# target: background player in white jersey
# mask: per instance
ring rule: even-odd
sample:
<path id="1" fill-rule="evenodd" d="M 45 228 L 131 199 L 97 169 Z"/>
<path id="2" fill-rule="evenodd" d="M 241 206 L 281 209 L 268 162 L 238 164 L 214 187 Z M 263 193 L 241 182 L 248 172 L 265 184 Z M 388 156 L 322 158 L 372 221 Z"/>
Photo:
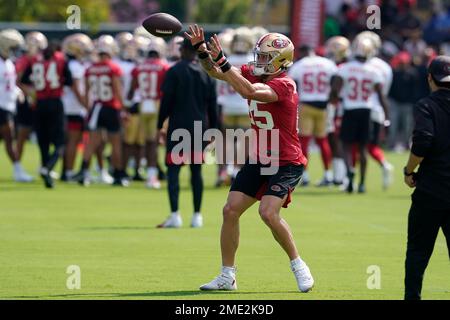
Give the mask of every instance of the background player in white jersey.
<path id="1" fill-rule="evenodd" d="M 352 61 L 342 64 L 339 69 L 337 76 L 333 78 L 330 99 L 334 101 L 338 100 L 342 91 L 344 112 L 340 137 L 343 142 L 345 159 L 347 170 L 347 176 L 349 180 L 347 192 L 352 193 L 353 187 L 354 171 L 352 165 L 352 145 L 357 144 L 360 155 L 360 180 L 358 192 L 365 193 L 365 181 L 367 162 L 366 149 L 369 141 L 371 112 L 372 105 L 368 98 L 375 92 L 379 99 L 388 120 L 388 113 L 387 104 L 382 91 L 382 77 L 379 71 L 367 62 L 374 56 L 375 51 L 373 43 L 370 39 L 363 39 L 360 41 L 355 41 L 352 49 L 354 58 Z"/>
<path id="2" fill-rule="evenodd" d="M 339 99 L 331 103 L 329 102 L 327 106 L 327 131 L 329 144 L 331 148 L 333 156 L 332 164 L 333 170 L 333 180 L 336 185 L 342 185 L 346 178 L 346 170 L 342 144 L 339 138 L 343 113 L 341 100 Z M 327 40 L 325 47 L 325 56 L 334 62 L 337 66 L 348 61 L 351 52 L 350 49 L 350 43 L 347 38 L 340 36 L 336 36 Z"/>
<path id="3" fill-rule="evenodd" d="M 248 116 L 248 106 L 247 101 L 240 96 L 233 88 L 232 86 L 224 81 L 218 81 L 217 88 L 218 100 L 223 116 L 223 125 L 224 129 L 241 129 L 245 130 L 250 128 L 250 122 Z M 250 29 L 246 27 L 241 27 L 235 30 L 230 47 L 230 55 L 228 59 L 230 63 L 239 68 L 253 60 L 252 50 L 254 45 L 254 35 Z M 235 159 L 234 163 L 227 163 L 226 169 L 221 167 L 217 184 L 218 187 L 230 177 L 232 181 L 239 171 L 241 166 L 237 164 Z M 247 148 L 243 144 L 238 142 L 234 145 L 226 145 L 226 154 L 233 154 L 236 156 L 245 152 Z"/>
<path id="4" fill-rule="evenodd" d="M 372 109 L 371 118 L 372 122 L 371 135 L 368 147 L 368 151 L 371 156 L 380 166 L 382 170 L 383 184 L 383 188 L 386 189 L 392 184 L 392 175 L 393 167 L 386 159 L 383 151 L 379 144 L 382 132 L 382 128 L 389 125 L 389 122 L 385 123 L 386 119 L 383 109 L 376 94 L 372 94 L 369 99 L 372 104 Z M 393 79 L 393 72 L 391 66 L 377 55 L 369 60 L 369 64 L 381 72 L 382 78 L 383 78 L 382 89 L 383 94 L 387 97 L 391 87 Z M 355 37 L 355 41 L 359 41 L 366 38 L 370 39 L 373 43 L 375 47 L 376 53 L 378 55 L 382 46 L 381 38 L 375 33 L 371 31 L 363 31 Z"/>
<path id="5" fill-rule="evenodd" d="M 136 65 L 136 60 L 138 56 L 138 46 L 134 35 L 128 32 L 123 32 L 116 35 L 115 39 L 118 45 L 119 51 L 119 56 L 116 60 L 117 63 L 123 71 L 122 79 L 124 108 L 128 113 L 127 121 L 124 125 L 123 142 L 124 142 L 123 151 L 124 163 L 126 167 L 131 159 L 133 159 L 132 163 L 134 168 L 134 172 L 133 181 L 144 181 L 139 172 L 140 160 L 143 154 L 144 144 L 138 138 L 136 133 L 139 131 L 139 123 L 138 96 L 134 96 L 128 99 L 128 93 L 131 87 L 132 77 L 132 72 Z"/>
<path id="6" fill-rule="evenodd" d="M 158 178 L 157 159 L 157 120 L 160 103 L 162 95 L 161 89 L 166 73 L 170 67 L 164 58 L 167 45 L 163 39 L 154 37 L 147 47 L 147 58 L 136 66 L 132 72 L 132 81 L 131 88 L 127 95 L 130 100 L 137 92 L 142 101 L 138 107 L 138 128 L 134 134 L 137 140 L 140 144 L 145 145 L 145 154 L 147 165 L 147 178 L 146 187 L 154 189 L 160 189 L 161 185 Z"/>
<path id="7" fill-rule="evenodd" d="M 68 58 L 68 66 L 73 78 L 73 87 L 65 86 L 62 99 L 66 118 L 66 144 L 64 158 L 63 172 L 61 178 L 64 181 L 70 181 L 74 175 L 74 164 L 76 156 L 78 144 L 82 141 L 82 137 L 85 127 L 85 120 L 87 112 L 84 99 L 85 95 L 85 82 L 84 75 L 87 68 L 90 64 L 89 57 L 94 49 L 92 41 L 86 34 L 79 33 L 68 36 L 64 40 L 62 46 L 63 51 Z"/>
<path id="8" fill-rule="evenodd" d="M 333 175 L 331 170 L 332 155 L 327 136 L 327 107 L 329 96 L 331 79 L 337 72 L 337 65 L 332 61 L 323 57 L 317 56 L 312 48 L 308 46 L 302 46 L 299 50 L 299 60 L 290 68 L 289 74 L 296 82 L 299 89 L 300 104 L 299 125 L 301 129 L 299 133 L 303 154 L 308 158 L 308 149 L 311 138 L 314 137 L 316 142 L 320 149 L 325 173 L 323 179 L 319 182 L 318 186 L 327 186 L 333 184 Z M 302 184 L 305 185 L 309 184 L 309 176 L 305 170 Z"/>
<path id="9" fill-rule="evenodd" d="M 14 179 L 19 182 L 29 182 L 33 180 L 24 170 L 21 166 L 17 152 L 13 142 L 14 132 L 14 128 L 13 115 L 16 110 L 16 103 L 18 96 L 19 90 L 16 85 L 17 76 L 14 64 L 10 59 L 12 50 L 21 47 L 24 43 L 24 39 L 18 31 L 13 29 L 7 29 L 0 32 L 0 136 L 4 141 L 7 153 L 14 166 Z"/>

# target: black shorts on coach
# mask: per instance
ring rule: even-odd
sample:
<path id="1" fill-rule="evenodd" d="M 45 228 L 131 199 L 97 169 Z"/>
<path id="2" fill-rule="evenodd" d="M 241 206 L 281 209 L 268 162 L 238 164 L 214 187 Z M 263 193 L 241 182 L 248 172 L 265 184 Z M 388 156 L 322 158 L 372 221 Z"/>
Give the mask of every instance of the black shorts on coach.
<path id="1" fill-rule="evenodd" d="M 101 130 L 106 130 L 107 132 L 112 134 L 120 132 L 121 128 L 120 115 L 120 111 L 112 107 L 100 105 L 96 105 L 90 113 L 88 123 L 88 129 L 92 131 Z"/>
<path id="2" fill-rule="evenodd" d="M 246 163 L 238 173 L 231 187 L 230 191 L 242 192 L 248 196 L 259 200 L 266 195 L 270 195 L 283 198 L 287 195 L 289 196 L 286 205 L 290 202 L 290 195 L 300 181 L 304 170 L 304 165 L 292 165 L 280 166 L 276 174 L 272 175 L 261 175 L 261 169 L 268 166 L 260 164 L 254 164 Z"/>
<path id="3" fill-rule="evenodd" d="M 362 109 L 345 110 L 342 121 L 342 124 L 340 136 L 341 140 L 345 143 L 354 143 L 367 144 L 369 141 L 371 130 L 371 109 Z"/>

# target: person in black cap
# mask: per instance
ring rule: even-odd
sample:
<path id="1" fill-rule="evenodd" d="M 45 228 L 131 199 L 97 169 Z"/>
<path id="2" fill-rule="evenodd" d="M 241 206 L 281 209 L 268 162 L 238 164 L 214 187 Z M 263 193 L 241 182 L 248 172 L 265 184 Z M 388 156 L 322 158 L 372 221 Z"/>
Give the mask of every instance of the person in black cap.
<path id="1" fill-rule="evenodd" d="M 166 157 L 168 190 L 171 210 L 171 214 L 158 228 L 178 228 L 182 226 L 182 220 L 178 209 L 179 189 L 179 175 L 182 164 L 180 164 L 179 153 L 175 148 L 184 138 L 171 137 L 175 130 L 182 129 L 190 133 L 191 141 L 191 148 L 190 155 L 183 154 L 183 164 L 190 164 L 191 178 L 191 184 L 193 193 L 194 213 L 190 226 L 196 228 L 203 226 L 203 219 L 200 213 L 203 189 L 203 183 L 201 171 L 202 153 L 207 144 L 201 142 L 198 149 L 197 141 L 193 141 L 194 137 L 194 122 L 201 122 L 202 132 L 209 128 L 217 128 L 218 118 L 218 112 L 216 100 L 216 84 L 214 79 L 210 78 L 197 61 L 197 53 L 189 40 L 185 39 L 180 46 L 181 60 L 168 71 L 162 86 L 163 95 L 158 118 L 159 141 L 166 144 Z M 167 133 L 164 127 L 164 121 L 169 117 Z"/>
<path id="2" fill-rule="evenodd" d="M 405 267 L 405 300 L 420 300 L 424 273 L 432 253 L 439 229 L 441 228 L 446 238 L 450 258 L 450 57 L 440 56 L 433 60 L 429 67 L 428 74 L 428 80 L 432 93 L 427 97 L 419 101 L 415 106 L 414 111 L 415 125 L 413 133 L 411 154 L 404 170 L 405 182 L 410 188 L 415 188 L 412 198 L 412 205 L 409 213 L 408 224 L 408 237 Z M 418 172 L 414 170 L 419 166 Z"/>

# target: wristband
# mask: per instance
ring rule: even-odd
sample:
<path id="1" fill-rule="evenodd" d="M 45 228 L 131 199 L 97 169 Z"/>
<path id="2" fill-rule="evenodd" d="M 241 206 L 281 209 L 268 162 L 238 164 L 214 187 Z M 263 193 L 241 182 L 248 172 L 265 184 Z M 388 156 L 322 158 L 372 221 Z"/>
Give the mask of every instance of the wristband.
<path id="1" fill-rule="evenodd" d="M 194 45 L 193 46 L 195 50 L 198 50 L 201 45 L 205 43 L 205 42 L 203 39 L 202 41 Z"/>
<path id="2" fill-rule="evenodd" d="M 232 65 L 228 62 L 229 61 L 225 59 L 225 62 L 224 62 L 220 65 L 219 66 L 222 72 L 222 73 L 226 73 L 227 72 L 231 69 Z"/>
<path id="3" fill-rule="evenodd" d="M 404 175 L 408 177 L 411 176 L 415 175 L 415 174 L 414 172 L 408 173 L 407 168 L 408 167 L 404 167 L 403 171 Z"/>
<path id="4" fill-rule="evenodd" d="M 224 55 L 220 60 L 216 61 L 216 64 L 220 66 L 220 65 L 224 64 L 227 60 L 227 59 Z"/>
<path id="5" fill-rule="evenodd" d="M 209 54 L 207 52 L 203 51 L 201 52 L 199 52 L 198 55 L 199 59 L 203 60 L 209 57 Z"/>

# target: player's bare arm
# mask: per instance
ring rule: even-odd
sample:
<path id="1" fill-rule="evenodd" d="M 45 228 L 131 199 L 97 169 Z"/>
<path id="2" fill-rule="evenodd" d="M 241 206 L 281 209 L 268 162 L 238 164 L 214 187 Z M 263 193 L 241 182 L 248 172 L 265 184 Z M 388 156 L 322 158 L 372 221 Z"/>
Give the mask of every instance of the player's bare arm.
<path id="1" fill-rule="evenodd" d="M 122 93 L 122 85 L 121 80 L 119 77 L 115 76 L 112 79 L 112 86 L 114 95 L 119 99 L 121 106 L 124 106 L 123 98 Z"/>
<path id="2" fill-rule="evenodd" d="M 390 122 L 389 121 L 390 117 L 389 116 L 389 110 L 387 100 L 384 94 L 383 95 L 382 85 L 380 84 L 376 84 L 375 87 L 375 92 L 376 92 L 381 105 L 384 111 L 385 115 L 386 122 L 385 125 L 388 126 L 389 126 Z"/>
<path id="3" fill-rule="evenodd" d="M 86 96 L 83 96 L 79 89 L 79 85 L 81 80 L 79 79 L 73 79 L 73 83 L 71 87 L 77 99 L 81 105 L 86 106 L 85 97 Z"/>
<path id="4" fill-rule="evenodd" d="M 222 71 L 223 80 L 229 83 L 243 98 L 268 103 L 274 102 L 278 101 L 278 97 L 275 91 L 269 86 L 263 83 L 252 83 L 245 78 L 237 68 L 231 66 L 226 72 Z M 214 35 L 208 44 L 211 49 L 211 57 L 218 65 L 222 65 L 228 63 L 224 54 L 219 40 L 217 35 Z"/>
<path id="5" fill-rule="evenodd" d="M 331 86 L 330 95 L 329 99 L 330 103 L 337 104 L 339 101 L 339 96 L 343 86 L 343 80 L 341 77 L 337 76 L 333 76 L 331 80 Z"/>
<path id="6" fill-rule="evenodd" d="M 127 99 L 131 101 L 133 99 L 136 89 L 137 91 L 138 86 L 138 82 L 137 77 L 133 77 L 132 80 L 132 82 L 129 90 L 127 94 Z"/>

